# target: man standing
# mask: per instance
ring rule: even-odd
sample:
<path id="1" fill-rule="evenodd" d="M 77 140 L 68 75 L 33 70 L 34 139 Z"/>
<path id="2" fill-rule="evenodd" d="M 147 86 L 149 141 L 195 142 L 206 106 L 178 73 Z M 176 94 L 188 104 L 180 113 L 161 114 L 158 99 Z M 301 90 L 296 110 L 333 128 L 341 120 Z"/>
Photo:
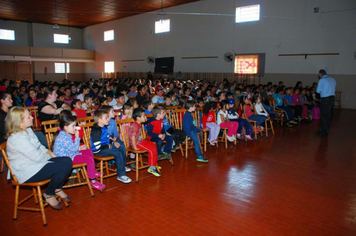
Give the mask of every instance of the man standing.
<path id="1" fill-rule="evenodd" d="M 320 129 L 317 133 L 317 135 L 323 136 L 321 135 L 328 135 L 328 131 L 330 126 L 331 119 L 332 109 L 334 105 L 335 93 L 336 82 L 335 79 L 328 76 L 325 70 L 321 69 L 319 72 L 318 76 L 320 80 L 319 81 L 318 86 L 316 90 L 317 93 L 320 93 L 321 100 L 320 103 L 321 127 L 321 131 Z"/>

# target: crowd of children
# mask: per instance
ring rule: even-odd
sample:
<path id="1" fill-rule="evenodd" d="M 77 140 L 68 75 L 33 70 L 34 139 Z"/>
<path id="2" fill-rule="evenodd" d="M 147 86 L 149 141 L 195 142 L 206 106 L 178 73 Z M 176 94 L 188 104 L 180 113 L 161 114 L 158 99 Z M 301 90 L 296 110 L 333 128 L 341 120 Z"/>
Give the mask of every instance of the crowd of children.
<path id="1" fill-rule="evenodd" d="M 144 150 L 148 152 L 149 173 L 157 177 L 161 176 L 157 161 L 164 159 L 172 160 L 171 153 L 176 151 L 181 143 L 188 141 L 193 142 L 197 162 L 208 162 L 201 151 L 202 131 L 209 132 L 208 141 L 211 146 L 215 146 L 223 128 L 227 130 L 227 140 L 233 142 L 239 139 L 254 140 L 254 135 L 263 131 L 266 118 L 274 119 L 281 114 L 275 111 L 281 111 L 288 127 L 305 120 L 311 120 L 311 111 L 318 108 L 318 96 L 315 92 L 316 85 L 303 88 L 299 81 L 294 88 L 285 87 L 281 81 L 278 86 L 271 83 L 264 85 L 248 85 L 244 83 L 230 82 L 225 79 L 221 83 L 204 81 L 158 80 L 154 81 L 121 79 L 101 79 L 97 81 L 91 80 L 85 83 L 70 83 L 66 81 L 61 84 L 49 82 L 30 84 L 23 82 L 18 88 L 6 80 L 2 81 L 7 93 L 11 95 L 14 106 L 28 106 L 39 105 L 47 87 L 52 88 L 58 95 L 57 101 L 71 105 L 71 113 L 67 111 L 62 111 L 59 117 L 59 130 L 54 142 L 53 151 L 58 156 L 69 156 L 74 163 L 86 163 L 92 187 L 101 191 L 105 189 L 105 185 L 95 179 L 101 175 L 95 169 L 93 155 L 100 156 L 113 156 L 118 180 L 124 183 L 130 183 L 131 179 L 125 174 L 136 168 L 134 164 L 127 168 L 127 149 L 118 132 L 116 119 L 131 119 L 135 122 L 127 123 L 128 145 L 131 150 Z M 76 119 L 92 115 L 95 122 L 92 128 L 90 136 L 91 148 L 81 144 Z M 166 117 L 174 109 L 186 109 L 180 120 L 182 129 L 175 128 Z M 201 121 L 197 123 L 193 116 L 197 107 L 201 107 L 200 114 Z M 142 126 L 147 134 L 147 139 L 141 139 Z M 257 122 L 255 130 L 249 121 Z M 136 158 L 132 152 L 130 158 Z M 122 111 L 115 115 L 118 110 Z M 146 115 L 150 116 L 147 120 Z"/>

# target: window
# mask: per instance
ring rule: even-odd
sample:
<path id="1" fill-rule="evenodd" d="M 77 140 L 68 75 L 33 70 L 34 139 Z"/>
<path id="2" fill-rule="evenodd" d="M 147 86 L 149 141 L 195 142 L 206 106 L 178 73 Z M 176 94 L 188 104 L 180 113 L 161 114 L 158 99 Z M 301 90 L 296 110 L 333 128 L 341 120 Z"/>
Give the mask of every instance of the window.
<path id="1" fill-rule="evenodd" d="M 65 73 L 65 64 L 67 65 L 67 73 L 70 73 L 70 67 L 69 63 L 53 63 L 55 64 L 55 73 Z"/>
<path id="2" fill-rule="evenodd" d="M 170 19 L 166 19 L 164 20 L 160 20 L 155 22 L 155 32 L 156 34 L 161 33 L 170 32 Z"/>
<path id="3" fill-rule="evenodd" d="M 105 73 L 113 73 L 115 71 L 114 66 L 114 61 L 108 61 L 110 62 L 105 62 Z"/>
<path id="4" fill-rule="evenodd" d="M 259 61 L 259 56 L 257 55 L 236 55 L 235 58 L 235 73 L 240 74 L 256 74 L 258 73 Z"/>
<path id="5" fill-rule="evenodd" d="M 260 17 L 260 5 L 258 4 L 254 5 L 253 5 L 241 7 L 237 7 L 236 10 L 236 23 L 248 22 L 253 21 L 259 21 Z"/>
<path id="6" fill-rule="evenodd" d="M 68 44 L 69 42 L 69 36 L 66 34 L 54 34 L 54 43 Z"/>
<path id="7" fill-rule="evenodd" d="M 104 31 L 104 41 L 110 41 L 114 40 L 114 30 L 107 30 L 109 31 Z"/>
<path id="8" fill-rule="evenodd" d="M 0 29 L 0 39 L 3 40 L 15 40 L 15 31 L 13 30 Z"/>

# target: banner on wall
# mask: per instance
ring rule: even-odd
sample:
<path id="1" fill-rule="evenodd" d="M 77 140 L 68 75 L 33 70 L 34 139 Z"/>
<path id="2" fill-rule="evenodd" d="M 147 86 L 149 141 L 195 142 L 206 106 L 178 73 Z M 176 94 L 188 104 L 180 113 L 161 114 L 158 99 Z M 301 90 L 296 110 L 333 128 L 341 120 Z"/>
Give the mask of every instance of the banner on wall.
<path id="1" fill-rule="evenodd" d="M 258 73 L 259 59 L 258 61 L 259 57 L 258 55 L 236 55 L 235 58 L 235 73 L 238 74 L 256 74 Z"/>

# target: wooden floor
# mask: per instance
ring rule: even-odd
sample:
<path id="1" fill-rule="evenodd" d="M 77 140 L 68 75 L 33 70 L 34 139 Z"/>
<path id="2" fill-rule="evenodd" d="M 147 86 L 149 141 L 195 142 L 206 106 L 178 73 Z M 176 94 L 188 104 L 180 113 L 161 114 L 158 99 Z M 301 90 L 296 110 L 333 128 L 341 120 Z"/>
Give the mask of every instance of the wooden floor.
<path id="1" fill-rule="evenodd" d="M 209 147 L 206 157 L 210 160 L 208 164 L 196 162 L 191 151 L 189 160 L 183 159 L 180 154 L 173 154 L 175 166 L 171 167 L 167 161 L 160 162 L 163 176 L 159 178 L 150 175 L 145 171 L 141 172 L 142 179 L 139 183 L 123 184 L 114 178 L 106 179 L 107 189 L 101 194 L 95 190 L 96 198 L 90 198 L 88 189 L 84 187 L 66 190 L 73 201 L 68 208 L 58 211 L 46 207 L 48 226 L 43 228 L 40 213 L 19 212 L 17 221 L 13 221 L 14 188 L 7 182 L 5 172 L 0 176 L 0 235 L 180 235 L 343 235 L 356 235 L 356 110 L 335 110 L 328 138 L 314 135 L 319 126 L 319 121 L 304 123 L 292 128 L 284 127 L 275 124 L 276 135 L 253 142 L 240 142 L 235 147 L 231 145 L 229 149 Z M 130 178 L 134 178 L 134 173 L 129 173 Z"/>

